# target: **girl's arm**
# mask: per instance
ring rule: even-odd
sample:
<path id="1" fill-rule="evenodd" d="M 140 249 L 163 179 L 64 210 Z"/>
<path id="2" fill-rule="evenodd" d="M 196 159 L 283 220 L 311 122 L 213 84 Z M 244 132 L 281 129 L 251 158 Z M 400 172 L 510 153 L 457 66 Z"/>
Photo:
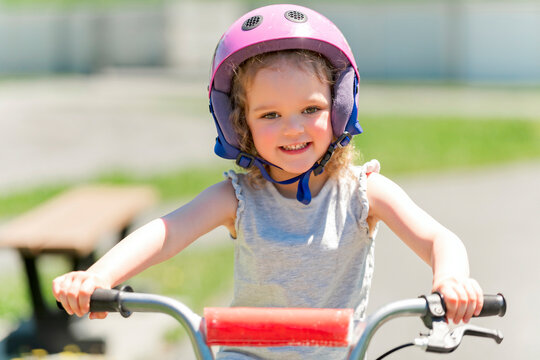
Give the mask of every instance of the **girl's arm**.
<path id="1" fill-rule="evenodd" d="M 469 277 L 469 265 L 466 251 L 464 245 L 458 237 L 439 223 L 414 203 L 398 185 L 381 175 L 374 173 L 368 177 L 369 223 L 374 224 L 380 219 L 421 258 L 433 269 L 433 291 L 438 291 L 444 296 L 447 307 L 447 318 L 457 323 L 462 320 L 467 323 L 473 315 L 478 315 L 482 307 L 483 302 L 482 291 L 477 282 Z"/>
<path id="2" fill-rule="evenodd" d="M 173 212 L 161 218 L 154 220 L 143 226 L 122 240 L 86 271 L 73 272 L 60 276 L 53 281 L 53 292 L 57 300 L 61 302 L 68 313 L 82 316 L 89 311 L 89 304 L 90 296 L 96 288 L 110 288 L 119 284 L 151 266 L 170 258 L 182 250 L 202 235 L 221 225 L 225 226 L 234 234 L 234 221 L 236 214 L 237 202 L 231 182 L 226 180 L 208 188 L 197 196 L 194 200 Z M 91 314 L 91 318 L 105 318 L 105 313 Z"/>

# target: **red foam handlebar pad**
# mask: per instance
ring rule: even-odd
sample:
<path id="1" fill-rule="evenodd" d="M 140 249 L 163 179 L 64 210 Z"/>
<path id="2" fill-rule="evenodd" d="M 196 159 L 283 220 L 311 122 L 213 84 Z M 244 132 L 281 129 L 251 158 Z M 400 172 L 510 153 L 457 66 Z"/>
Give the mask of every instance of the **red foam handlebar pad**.
<path id="1" fill-rule="evenodd" d="M 353 309 L 313 309 L 291 308 L 251 308 L 233 307 L 231 308 L 205 308 L 204 313 L 207 341 L 208 345 L 251 346 L 312 346 L 345 347 L 349 345 L 349 337 L 352 321 Z"/>

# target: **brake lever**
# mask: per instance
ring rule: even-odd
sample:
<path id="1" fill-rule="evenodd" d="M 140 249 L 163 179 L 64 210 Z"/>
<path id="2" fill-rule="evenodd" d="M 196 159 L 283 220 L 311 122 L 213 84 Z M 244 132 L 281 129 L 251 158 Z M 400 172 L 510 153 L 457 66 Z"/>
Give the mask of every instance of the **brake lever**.
<path id="1" fill-rule="evenodd" d="M 498 330 L 492 329 L 483 328 L 475 325 L 466 324 L 461 326 L 457 328 L 452 331 L 452 336 L 460 340 L 463 336 L 467 335 L 481 337 L 491 338 L 498 344 L 500 344 L 504 338 L 502 332 Z"/>
<path id="2" fill-rule="evenodd" d="M 429 334 L 423 335 L 415 340 L 413 343 L 428 352 L 445 353 L 453 352 L 461 343 L 463 336 L 467 335 L 490 338 L 494 339 L 498 344 L 502 342 L 503 336 L 499 330 L 493 330 L 467 324 L 454 328 L 456 329 L 451 330 L 446 322 L 441 319 L 432 322 L 432 329 Z"/>

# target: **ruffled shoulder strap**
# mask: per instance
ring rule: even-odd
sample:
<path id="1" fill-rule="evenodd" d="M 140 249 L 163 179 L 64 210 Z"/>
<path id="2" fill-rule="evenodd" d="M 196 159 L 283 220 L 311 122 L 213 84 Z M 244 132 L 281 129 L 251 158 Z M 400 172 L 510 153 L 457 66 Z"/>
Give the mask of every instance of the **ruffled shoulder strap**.
<path id="1" fill-rule="evenodd" d="M 365 172 L 368 177 L 371 173 L 380 173 L 380 164 L 378 160 L 374 159 L 371 160 L 363 165 L 362 168 L 365 168 Z"/>
<path id="2" fill-rule="evenodd" d="M 369 203 L 367 195 L 367 180 L 368 176 L 372 173 L 380 173 L 380 164 L 378 160 L 373 159 L 363 165 L 359 169 L 358 179 L 359 181 L 359 189 L 360 200 L 362 207 L 361 216 L 360 214 L 359 223 L 361 227 L 369 228 L 367 221 L 369 210 Z"/>
<path id="3" fill-rule="evenodd" d="M 245 200 L 241 182 L 240 178 L 245 174 L 237 174 L 234 170 L 230 170 L 224 173 L 225 179 L 230 179 L 235 192 L 235 195 L 238 201 L 237 212 L 236 210 L 235 227 L 236 233 L 238 234 L 239 227 L 238 226 L 239 220 L 244 211 L 245 205 Z"/>

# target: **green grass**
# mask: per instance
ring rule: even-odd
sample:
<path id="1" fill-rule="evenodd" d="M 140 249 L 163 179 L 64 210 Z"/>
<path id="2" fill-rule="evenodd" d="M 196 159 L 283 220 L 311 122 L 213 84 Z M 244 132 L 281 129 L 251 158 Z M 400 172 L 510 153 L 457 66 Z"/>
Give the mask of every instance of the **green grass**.
<path id="1" fill-rule="evenodd" d="M 540 123 L 515 119 L 501 120 L 456 118 L 448 117 L 434 118 L 375 116 L 363 115 L 361 121 L 365 133 L 355 138 L 355 144 L 366 160 L 376 158 L 381 161 L 383 173 L 393 177 L 405 174 L 467 168 L 540 158 Z M 207 249 L 203 251 L 189 248 L 171 260 L 152 268 L 135 278 L 133 283 L 137 289 L 182 297 L 189 305 L 198 309 L 216 294 L 230 287 L 232 276 L 232 251 L 228 239 L 223 240 L 229 246 Z M 182 199 L 191 197 L 210 185 L 222 179 L 222 171 L 233 165 L 223 160 L 222 165 L 186 169 L 142 178 L 126 174 L 107 174 L 96 178 L 93 182 L 117 184 L 150 184 L 158 190 L 164 200 Z M 0 217 L 9 217 L 26 211 L 70 186 L 70 184 L 59 184 L 0 196 Z M 28 303 L 23 275 L 10 276 L 0 276 L 4 289 L 0 301 L 0 317 L 12 319 L 28 315 L 30 310 Z M 67 269 L 67 264 L 55 266 L 41 266 L 44 292 L 48 294 L 48 301 L 52 303 L 50 292 L 50 280 Z"/>
<path id="2" fill-rule="evenodd" d="M 13 193 L 9 194 L 0 194 L 0 218 L 19 214 L 28 210 L 40 203 L 58 194 L 70 186 L 67 184 L 58 184 L 54 185 L 50 185 Z"/>
<path id="3" fill-rule="evenodd" d="M 26 287 L 26 279 L 24 275 L 22 267 L 20 271 L 14 272 L 8 275 L 0 275 L 0 282 L 2 285 L 2 295 L 0 298 L 0 318 L 7 320 L 13 323 L 19 319 L 24 317 L 25 318 L 29 316 L 31 312 L 31 306 L 29 300 L 28 291 Z"/>
<path id="4" fill-rule="evenodd" d="M 398 174 L 468 168 L 514 161 L 526 160 L 540 157 L 540 123 L 515 119 L 501 120 L 456 118 L 450 117 L 412 117 L 366 116 L 361 120 L 365 133 L 355 138 L 355 145 L 360 151 L 365 159 L 377 158 L 381 162 L 384 173 L 394 176 Z"/>

